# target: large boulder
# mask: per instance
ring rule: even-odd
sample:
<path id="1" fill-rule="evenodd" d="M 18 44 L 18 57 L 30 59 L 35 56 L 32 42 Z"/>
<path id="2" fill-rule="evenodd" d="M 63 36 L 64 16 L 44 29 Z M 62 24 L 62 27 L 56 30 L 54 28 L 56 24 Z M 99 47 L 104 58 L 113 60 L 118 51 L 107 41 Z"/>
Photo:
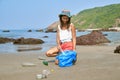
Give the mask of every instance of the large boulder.
<path id="1" fill-rule="evenodd" d="M 119 47 L 118 45 L 114 51 L 114 53 L 120 53 L 120 44 Z"/>
<path id="2" fill-rule="evenodd" d="M 0 43 L 2 43 L 13 42 L 15 40 L 11 38 L 6 38 L 0 37 Z"/>
<path id="3" fill-rule="evenodd" d="M 103 35 L 101 31 L 95 31 L 97 30 L 93 31 L 89 34 L 80 36 L 76 38 L 76 44 L 79 45 L 94 45 L 102 43 L 109 43 L 110 41 Z"/>
<path id="4" fill-rule="evenodd" d="M 13 44 L 40 44 L 44 43 L 44 41 L 40 39 L 28 38 L 26 39 L 22 37 L 23 38 L 19 38 L 14 41 Z"/>

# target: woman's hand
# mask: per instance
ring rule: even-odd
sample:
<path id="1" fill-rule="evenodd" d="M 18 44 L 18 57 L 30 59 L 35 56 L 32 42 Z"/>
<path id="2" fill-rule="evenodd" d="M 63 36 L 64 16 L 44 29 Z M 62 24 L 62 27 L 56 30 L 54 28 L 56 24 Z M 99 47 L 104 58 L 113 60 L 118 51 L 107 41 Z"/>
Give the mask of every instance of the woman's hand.
<path id="1" fill-rule="evenodd" d="M 76 51 L 76 49 L 73 49 L 73 51 Z"/>
<path id="2" fill-rule="evenodd" d="M 59 51 L 61 48 L 61 46 L 59 45 L 57 47 Z"/>

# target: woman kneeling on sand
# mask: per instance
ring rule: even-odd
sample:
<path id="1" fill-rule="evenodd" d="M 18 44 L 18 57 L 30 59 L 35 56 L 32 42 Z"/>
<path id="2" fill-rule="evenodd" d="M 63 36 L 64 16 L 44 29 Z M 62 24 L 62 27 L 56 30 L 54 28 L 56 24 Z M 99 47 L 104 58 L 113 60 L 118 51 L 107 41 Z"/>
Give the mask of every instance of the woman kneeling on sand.
<path id="1" fill-rule="evenodd" d="M 59 14 L 60 25 L 58 25 L 57 32 L 56 40 L 57 42 L 57 46 L 52 48 L 46 52 L 46 56 L 51 57 L 57 56 L 59 52 L 61 52 L 62 49 L 63 51 L 66 50 L 71 50 L 75 51 L 76 47 L 76 31 L 74 26 L 72 22 L 71 24 L 71 18 L 70 11 L 68 10 L 64 10 L 60 13 L 62 14 Z M 56 59 L 55 64 L 58 64 L 58 60 L 57 61 Z"/>

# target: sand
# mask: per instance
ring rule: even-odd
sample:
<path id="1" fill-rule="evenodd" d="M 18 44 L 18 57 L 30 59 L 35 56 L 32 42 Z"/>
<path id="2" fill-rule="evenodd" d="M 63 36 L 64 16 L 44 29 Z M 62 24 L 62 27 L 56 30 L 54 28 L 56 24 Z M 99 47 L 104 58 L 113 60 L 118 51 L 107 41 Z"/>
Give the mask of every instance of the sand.
<path id="1" fill-rule="evenodd" d="M 6 54 L 4 53 L 0 54 L 0 80 L 36 80 L 36 76 L 37 74 L 41 74 L 43 70 L 49 70 L 51 73 L 47 76 L 48 77 L 42 80 L 120 80 L 120 54 L 117 54 L 113 53 L 116 46 L 106 46 L 102 45 L 104 46 L 77 46 L 77 48 L 76 50 L 78 55 L 76 64 L 74 66 L 70 67 L 61 68 L 54 64 L 53 61 L 51 64 L 50 62 L 48 66 L 42 64 L 42 61 L 44 60 L 39 60 L 38 57 L 43 57 L 49 60 L 53 60 L 55 58 L 53 57 L 47 57 L 42 53 L 36 52 L 38 53 L 30 52 L 21 52 L 10 54 Z M 36 66 L 24 67 L 23 68 L 22 63 L 26 63 L 24 62 L 28 62 L 36 64 Z"/>

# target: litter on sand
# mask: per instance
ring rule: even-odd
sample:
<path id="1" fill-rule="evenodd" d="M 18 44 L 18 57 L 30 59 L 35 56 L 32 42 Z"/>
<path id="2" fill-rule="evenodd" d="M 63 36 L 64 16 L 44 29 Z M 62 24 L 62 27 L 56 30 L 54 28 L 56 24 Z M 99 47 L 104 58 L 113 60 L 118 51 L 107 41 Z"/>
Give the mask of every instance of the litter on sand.
<path id="1" fill-rule="evenodd" d="M 41 60 L 47 60 L 43 57 L 39 56 L 38 59 Z"/>
<path id="2" fill-rule="evenodd" d="M 48 66 L 49 63 L 54 62 L 56 61 L 54 60 L 43 60 L 43 62 L 42 63 L 47 66 Z"/>
<path id="3" fill-rule="evenodd" d="M 46 78 L 47 78 L 47 76 L 43 74 L 37 74 L 36 76 L 36 80 L 40 80 Z"/>
<path id="4" fill-rule="evenodd" d="M 36 66 L 36 64 L 28 62 L 24 63 L 22 63 L 22 66 L 25 67 L 32 67 Z"/>
<path id="5" fill-rule="evenodd" d="M 47 66 L 48 66 L 48 61 L 44 60 L 42 63 Z"/>
<path id="6" fill-rule="evenodd" d="M 47 78 L 48 75 L 51 74 L 50 70 L 43 70 L 41 74 L 37 74 L 36 77 L 37 80 L 41 80 L 42 79 Z"/>

